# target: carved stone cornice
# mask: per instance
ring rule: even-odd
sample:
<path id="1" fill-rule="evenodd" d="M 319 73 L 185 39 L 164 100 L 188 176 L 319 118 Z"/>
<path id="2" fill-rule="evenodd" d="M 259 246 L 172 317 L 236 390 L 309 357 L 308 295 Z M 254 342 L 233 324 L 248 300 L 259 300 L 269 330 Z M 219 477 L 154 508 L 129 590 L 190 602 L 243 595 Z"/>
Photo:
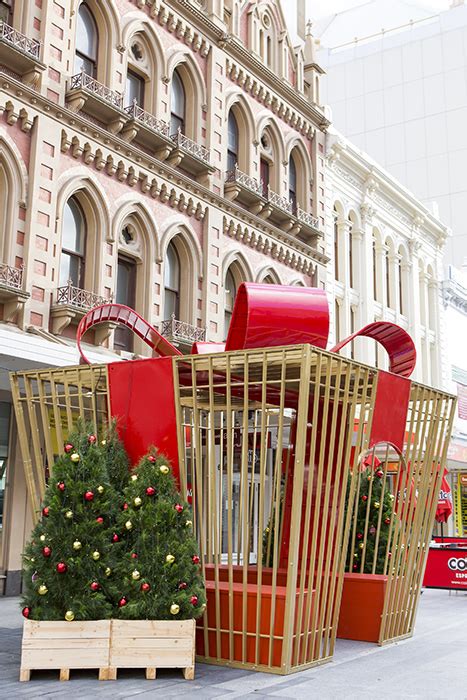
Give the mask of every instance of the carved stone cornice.
<path id="1" fill-rule="evenodd" d="M 454 280 L 453 279 L 449 279 L 442 282 L 442 290 L 443 304 L 445 308 L 448 306 L 452 306 L 462 312 L 467 314 L 467 289 Z"/>

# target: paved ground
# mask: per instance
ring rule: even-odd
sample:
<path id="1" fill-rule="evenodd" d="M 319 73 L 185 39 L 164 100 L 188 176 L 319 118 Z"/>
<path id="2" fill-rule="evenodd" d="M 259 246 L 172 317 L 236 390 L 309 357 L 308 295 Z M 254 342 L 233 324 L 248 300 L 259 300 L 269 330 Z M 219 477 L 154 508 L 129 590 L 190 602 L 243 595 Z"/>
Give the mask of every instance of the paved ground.
<path id="1" fill-rule="evenodd" d="M 425 591 L 421 599 L 415 636 L 398 644 L 384 647 L 363 643 L 338 640 L 334 662 L 321 667 L 286 677 L 228 669 L 200 664 L 196 668 L 196 680 L 192 682 L 184 681 L 179 672 L 161 672 L 156 681 L 145 681 L 142 672 L 120 672 L 118 682 L 97 682 L 94 673 L 74 672 L 69 684 L 56 681 L 57 675 L 43 672 L 34 674 L 30 683 L 18 683 L 22 618 L 19 613 L 17 599 L 0 598 L 0 698 L 25 697 L 35 698 L 98 697 L 128 698 L 135 696 L 147 698 L 162 694 L 166 698 L 179 697 L 207 699 L 212 698 L 230 699 L 249 697 L 297 698 L 338 699 L 363 699 L 392 700 L 402 698 L 433 700 L 467 700 L 467 594 L 450 595 L 445 591 Z"/>

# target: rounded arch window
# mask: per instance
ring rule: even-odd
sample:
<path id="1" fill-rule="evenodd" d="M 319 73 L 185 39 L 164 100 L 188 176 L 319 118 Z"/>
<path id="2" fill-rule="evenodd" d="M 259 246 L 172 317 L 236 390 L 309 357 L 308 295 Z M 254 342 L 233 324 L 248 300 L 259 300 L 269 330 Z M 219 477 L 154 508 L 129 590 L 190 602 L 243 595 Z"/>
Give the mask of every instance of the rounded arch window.
<path id="1" fill-rule="evenodd" d="M 83 72 L 95 78 L 97 70 L 98 34 L 96 23 L 92 14 L 86 3 L 82 3 L 78 9 L 75 59 L 75 73 Z"/>
<path id="2" fill-rule="evenodd" d="M 294 213 L 296 212 L 297 206 L 297 170 L 294 157 L 290 154 L 289 163 L 289 199 L 292 203 Z"/>
<path id="3" fill-rule="evenodd" d="M 71 282 L 72 286 L 82 288 L 84 282 L 86 227 L 85 218 L 81 207 L 75 198 L 71 197 L 65 204 L 63 217 L 62 242 L 60 264 L 59 285 L 64 286 Z"/>
<path id="4" fill-rule="evenodd" d="M 171 112 L 170 127 L 171 135 L 176 134 L 179 129 L 182 134 L 185 130 L 186 104 L 186 95 L 184 85 L 179 73 L 175 68 L 172 76 L 171 91 Z"/>
<path id="5" fill-rule="evenodd" d="M 227 155 L 227 170 L 229 171 L 234 169 L 238 162 L 239 140 L 239 133 L 237 121 L 232 109 L 231 108 L 228 118 L 228 132 Z"/>
<path id="6" fill-rule="evenodd" d="M 164 288 L 165 292 L 164 297 L 164 311 L 165 319 L 168 320 L 173 317 L 179 320 L 180 314 L 180 259 L 174 243 L 172 241 L 167 248 L 166 254 L 164 274 Z"/>
<path id="7" fill-rule="evenodd" d="M 226 338 L 228 332 L 232 316 L 235 298 L 237 289 L 235 279 L 232 271 L 229 267 L 226 274 L 225 283 L 224 326 L 224 335 Z"/>

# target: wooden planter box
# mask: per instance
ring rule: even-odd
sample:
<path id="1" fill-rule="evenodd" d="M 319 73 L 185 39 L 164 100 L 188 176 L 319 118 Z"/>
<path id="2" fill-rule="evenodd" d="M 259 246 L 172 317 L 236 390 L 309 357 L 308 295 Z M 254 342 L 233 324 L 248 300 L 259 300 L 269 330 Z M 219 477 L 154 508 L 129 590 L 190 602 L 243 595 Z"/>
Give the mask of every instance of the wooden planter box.
<path id="1" fill-rule="evenodd" d="M 337 633 L 336 637 L 360 641 L 379 642 L 384 601 L 388 577 L 384 575 L 345 573 Z"/>
<path id="2" fill-rule="evenodd" d="M 48 622 L 25 620 L 23 630 L 20 681 L 29 681 L 31 670 L 42 670 L 59 669 L 61 681 L 69 680 L 70 669 L 99 669 L 99 680 L 116 680 L 118 668 L 145 668 L 147 679 L 155 679 L 157 668 L 182 668 L 185 679 L 193 680 L 194 676 L 195 642 L 195 620 L 148 621 L 112 620 L 71 622 L 59 621 Z"/>
<path id="3" fill-rule="evenodd" d="M 104 681 L 107 677 L 109 662 L 111 620 L 69 622 L 63 621 L 39 621 L 25 620 L 23 630 L 20 681 L 29 681 L 31 670 L 41 670 L 60 669 L 60 680 L 69 680 L 70 669 L 99 669 L 99 679 Z"/>

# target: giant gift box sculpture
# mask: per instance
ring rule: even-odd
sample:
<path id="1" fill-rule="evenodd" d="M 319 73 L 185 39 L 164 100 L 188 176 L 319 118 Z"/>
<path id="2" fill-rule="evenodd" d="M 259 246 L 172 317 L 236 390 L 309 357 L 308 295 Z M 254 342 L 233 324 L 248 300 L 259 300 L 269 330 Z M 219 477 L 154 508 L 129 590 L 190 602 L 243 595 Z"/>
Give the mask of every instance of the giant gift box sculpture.
<path id="1" fill-rule="evenodd" d="M 415 347 L 407 333 L 390 322 L 373 323 L 328 351 L 329 304 L 322 289 L 243 284 L 238 292 L 227 340 L 225 344 L 195 344 L 192 355 L 184 356 L 133 310 L 112 303 L 90 311 L 80 322 L 77 340 L 83 359 L 87 362 L 81 343 L 84 333 L 100 323 L 123 324 L 154 349 L 159 358 L 13 374 L 12 383 L 27 481 L 33 508 L 37 510 L 43 488 L 43 450 L 50 463 L 78 416 L 93 420 L 98 431 L 111 415 L 118 417 L 121 434 L 133 463 L 152 444 L 167 455 L 192 501 L 208 600 L 207 611 L 198 623 L 197 657 L 211 662 L 288 673 L 332 658 L 336 635 L 385 642 L 412 634 L 422 577 L 453 416 L 454 398 L 409 380 L 415 364 Z M 389 355 L 389 372 L 360 364 L 338 354 L 342 346 L 364 336 L 381 343 Z"/>

